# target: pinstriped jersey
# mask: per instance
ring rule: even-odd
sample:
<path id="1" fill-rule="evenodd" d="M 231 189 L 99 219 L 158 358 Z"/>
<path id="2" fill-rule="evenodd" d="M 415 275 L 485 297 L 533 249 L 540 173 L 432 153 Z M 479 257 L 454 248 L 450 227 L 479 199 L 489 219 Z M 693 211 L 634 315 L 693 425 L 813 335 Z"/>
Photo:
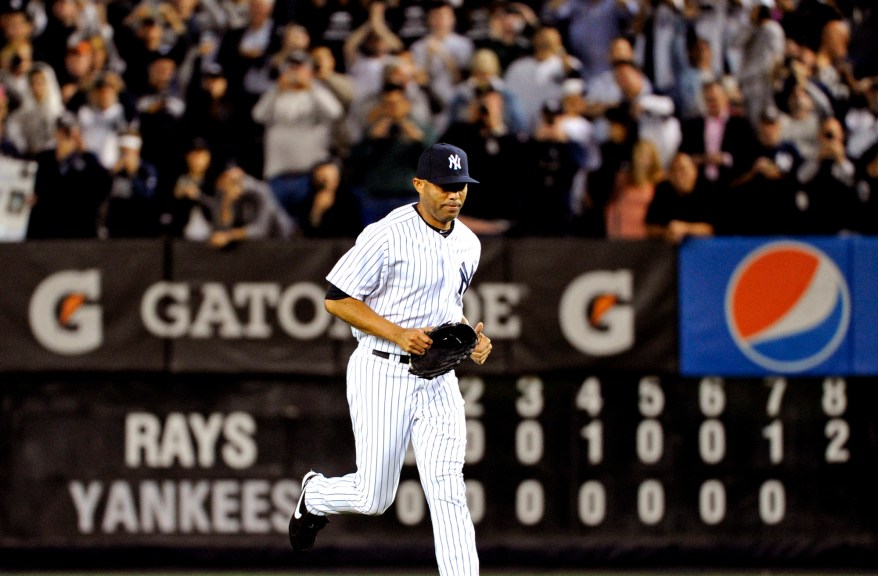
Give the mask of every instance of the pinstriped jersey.
<path id="1" fill-rule="evenodd" d="M 435 326 L 448 321 L 460 321 L 463 315 L 463 298 L 479 263 L 481 246 L 478 237 L 460 221 L 455 221 L 452 232 L 445 237 L 424 221 L 412 205 L 405 205 L 394 210 L 382 219 L 367 226 L 358 237 L 354 246 L 342 256 L 327 276 L 327 280 L 347 294 L 364 302 L 377 313 L 392 322 L 406 328 Z M 353 333 L 362 346 L 400 354 L 402 350 L 391 342 L 362 332 L 354 328 Z"/>

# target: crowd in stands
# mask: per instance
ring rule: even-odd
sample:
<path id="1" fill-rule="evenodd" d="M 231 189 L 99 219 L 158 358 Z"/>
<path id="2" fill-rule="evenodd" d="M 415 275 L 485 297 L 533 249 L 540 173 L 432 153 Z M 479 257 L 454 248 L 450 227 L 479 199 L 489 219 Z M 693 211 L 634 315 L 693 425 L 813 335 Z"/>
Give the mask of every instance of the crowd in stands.
<path id="1" fill-rule="evenodd" d="M 878 28 L 874 3 L 863 0 L 24 0 L 4 0 L 0 20 L 0 155 L 37 162 L 27 238 L 179 237 L 221 246 L 248 238 L 351 237 L 398 205 L 418 199 L 411 184 L 419 153 L 437 140 L 466 149 L 475 178 L 461 218 L 481 236 L 577 236 L 597 238 L 665 238 L 675 242 L 692 235 L 878 233 Z"/>

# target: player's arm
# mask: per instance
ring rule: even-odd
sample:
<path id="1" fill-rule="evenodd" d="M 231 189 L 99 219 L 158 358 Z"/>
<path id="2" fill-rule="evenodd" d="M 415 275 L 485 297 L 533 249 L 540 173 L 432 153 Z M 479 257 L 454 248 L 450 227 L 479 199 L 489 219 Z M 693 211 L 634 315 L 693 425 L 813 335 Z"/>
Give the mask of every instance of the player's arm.
<path id="1" fill-rule="evenodd" d="M 416 328 L 406 329 L 382 317 L 364 302 L 346 294 L 334 286 L 331 286 L 324 301 L 325 309 L 331 314 L 346 322 L 361 331 L 387 340 L 396 344 L 407 353 L 422 355 L 432 343 L 424 328 Z"/>

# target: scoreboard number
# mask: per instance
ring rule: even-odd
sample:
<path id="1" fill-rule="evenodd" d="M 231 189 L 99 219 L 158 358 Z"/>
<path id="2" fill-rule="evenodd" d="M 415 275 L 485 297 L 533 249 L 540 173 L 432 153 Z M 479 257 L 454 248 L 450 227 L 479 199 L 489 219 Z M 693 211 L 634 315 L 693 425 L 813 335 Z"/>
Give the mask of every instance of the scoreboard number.
<path id="1" fill-rule="evenodd" d="M 705 524 L 712 525 L 716 525 L 723 521 L 726 515 L 726 494 L 725 487 L 719 480 L 711 479 L 704 482 L 701 487 L 699 493 L 698 505 L 700 518 Z"/>
<path id="2" fill-rule="evenodd" d="M 830 417 L 825 426 L 824 433 L 828 441 L 825 453 L 825 462 L 830 463 L 843 463 L 849 461 L 850 453 L 846 446 L 850 436 L 850 430 L 848 422 L 842 418 L 847 409 L 847 386 L 845 380 L 838 378 L 828 378 L 823 381 L 821 403 L 824 414 Z"/>
<path id="3" fill-rule="evenodd" d="M 468 502 L 475 523 L 490 523 L 498 511 L 491 499 L 503 494 L 502 510 L 519 529 L 551 530 L 564 525 L 565 519 L 580 528 L 615 534 L 631 530 L 671 537 L 676 529 L 687 539 L 699 530 L 716 530 L 716 535 L 734 537 L 754 529 L 781 525 L 802 531 L 798 524 L 820 515 L 837 516 L 849 503 L 848 491 L 831 485 L 844 479 L 825 467 L 851 462 L 853 438 L 851 385 L 843 378 L 749 378 L 703 377 L 692 379 L 651 375 L 621 377 L 589 375 L 565 384 L 540 375 L 522 375 L 503 385 L 502 394 L 492 395 L 481 378 L 460 378 L 467 414 L 467 463 L 488 465 L 466 474 Z M 425 522 L 429 512 L 415 502 L 416 484 L 400 487 L 401 520 Z M 827 484 L 826 500 L 801 483 L 813 479 Z M 505 484 L 487 490 L 482 473 Z M 508 463 L 495 467 L 498 458 Z"/>

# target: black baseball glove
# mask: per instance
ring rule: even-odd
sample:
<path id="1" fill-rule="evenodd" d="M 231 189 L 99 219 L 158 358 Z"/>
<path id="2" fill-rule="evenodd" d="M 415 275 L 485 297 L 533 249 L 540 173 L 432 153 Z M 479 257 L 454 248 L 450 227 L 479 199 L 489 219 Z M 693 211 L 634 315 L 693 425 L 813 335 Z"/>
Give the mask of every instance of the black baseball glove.
<path id="1" fill-rule="evenodd" d="M 470 355 L 476 347 L 478 337 L 474 329 L 465 323 L 449 322 L 436 327 L 427 334 L 432 340 L 432 344 L 423 355 L 411 355 L 409 372 L 421 378 L 432 379 L 452 370 Z"/>

